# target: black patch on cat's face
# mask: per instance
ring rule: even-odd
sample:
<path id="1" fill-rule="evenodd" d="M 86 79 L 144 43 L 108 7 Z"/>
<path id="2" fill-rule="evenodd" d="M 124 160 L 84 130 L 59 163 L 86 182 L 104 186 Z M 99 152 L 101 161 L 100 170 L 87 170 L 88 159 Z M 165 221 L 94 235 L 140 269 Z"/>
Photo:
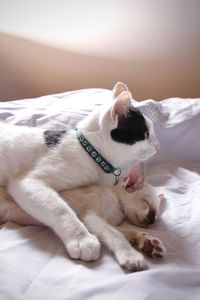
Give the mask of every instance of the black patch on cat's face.
<path id="1" fill-rule="evenodd" d="M 45 143 L 48 147 L 52 147 L 57 145 L 58 144 L 59 144 L 63 137 L 67 132 L 64 130 L 60 131 L 56 131 L 46 130 L 45 132 L 44 130 L 44 135 Z"/>
<path id="2" fill-rule="evenodd" d="M 127 115 L 123 115 L 119 117 L 118 127 L 117 128 L 112 130 L 111 132 L 111 136 L 114 141 L 131 145 L 139 141 L 145 140 L 149 135 L 149 131 L 144 117 L 140 112 L 140 111 L 132 106 L 131 106 L 128 111 Z"/>

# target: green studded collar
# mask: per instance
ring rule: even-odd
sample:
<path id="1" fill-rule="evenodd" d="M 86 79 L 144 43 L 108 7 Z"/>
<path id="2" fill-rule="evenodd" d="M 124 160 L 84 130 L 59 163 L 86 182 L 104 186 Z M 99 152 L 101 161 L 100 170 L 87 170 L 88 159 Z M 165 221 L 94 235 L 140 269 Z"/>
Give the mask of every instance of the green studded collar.
<path id="1" fill-rule="evenodd" d="M 88 154 L 105 173 L 110 174 L 112 173 L 115 177 L 115 186 L 119 181 L 119 177 L 121 174 L 121 169 L 115 167 L 111 164 L 105 159 L 100 154 L 90 143 L 81 132 L 81 131 L 77 129 L 76 132 L 76 134 L 77 138 L 81 145 Z"/>

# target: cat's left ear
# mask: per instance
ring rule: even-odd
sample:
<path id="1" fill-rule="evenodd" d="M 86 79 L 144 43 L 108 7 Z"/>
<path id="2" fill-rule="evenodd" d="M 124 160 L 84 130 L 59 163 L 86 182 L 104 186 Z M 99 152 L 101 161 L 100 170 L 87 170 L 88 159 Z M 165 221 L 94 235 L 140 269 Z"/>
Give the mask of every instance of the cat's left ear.
<path id="1" fill-rule="evenodd" d="M 126 91 L 123 91 L 115 100 L 115 101 L 110 111 L 112 120 L 114 121 L 119 120 L 120 116 L 126 115 L 128 113 L 129 109 L 131 106 L 132 105 L 131 100 L 131 96 L 130 92 Z"/>
<path id="2" fill-rule="evenodd" d="M 122 82 L 117 82 L 113 88 L 113 99 L 116 99 L 121 93 L 125 91 L 129 91 L 128 87 L 127 86 L 127 85 Z"/>

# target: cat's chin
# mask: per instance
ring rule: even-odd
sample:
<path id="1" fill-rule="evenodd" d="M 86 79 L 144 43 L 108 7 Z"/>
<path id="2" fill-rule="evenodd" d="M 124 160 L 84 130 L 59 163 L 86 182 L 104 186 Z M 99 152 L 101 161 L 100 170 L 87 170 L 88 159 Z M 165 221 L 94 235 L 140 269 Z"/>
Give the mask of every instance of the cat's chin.
<path id="1" fill-rule="evenodd" d="M 152 151 L 152 152 L 147 154 L 141 155 L 140 155 L 138 160 L 142 162 L 144 162 L 151 158 L 152 157 L 156 154 L 156 151 Z"/>

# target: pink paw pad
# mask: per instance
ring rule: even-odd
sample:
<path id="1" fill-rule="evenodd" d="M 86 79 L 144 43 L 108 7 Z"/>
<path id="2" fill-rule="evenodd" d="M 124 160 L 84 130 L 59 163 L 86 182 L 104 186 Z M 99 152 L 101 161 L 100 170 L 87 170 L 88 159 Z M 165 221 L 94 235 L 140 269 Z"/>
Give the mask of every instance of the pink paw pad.
<path id="1" fill-rule="evenodd" d="M 166 251 L 164 246 L 161 241 L 149 235 L 145 234 L 142 235 L 143 240 L 143 244 L 140 249 L 143 253 L 152 258 L 161 258 L 165 255 Z"/>

